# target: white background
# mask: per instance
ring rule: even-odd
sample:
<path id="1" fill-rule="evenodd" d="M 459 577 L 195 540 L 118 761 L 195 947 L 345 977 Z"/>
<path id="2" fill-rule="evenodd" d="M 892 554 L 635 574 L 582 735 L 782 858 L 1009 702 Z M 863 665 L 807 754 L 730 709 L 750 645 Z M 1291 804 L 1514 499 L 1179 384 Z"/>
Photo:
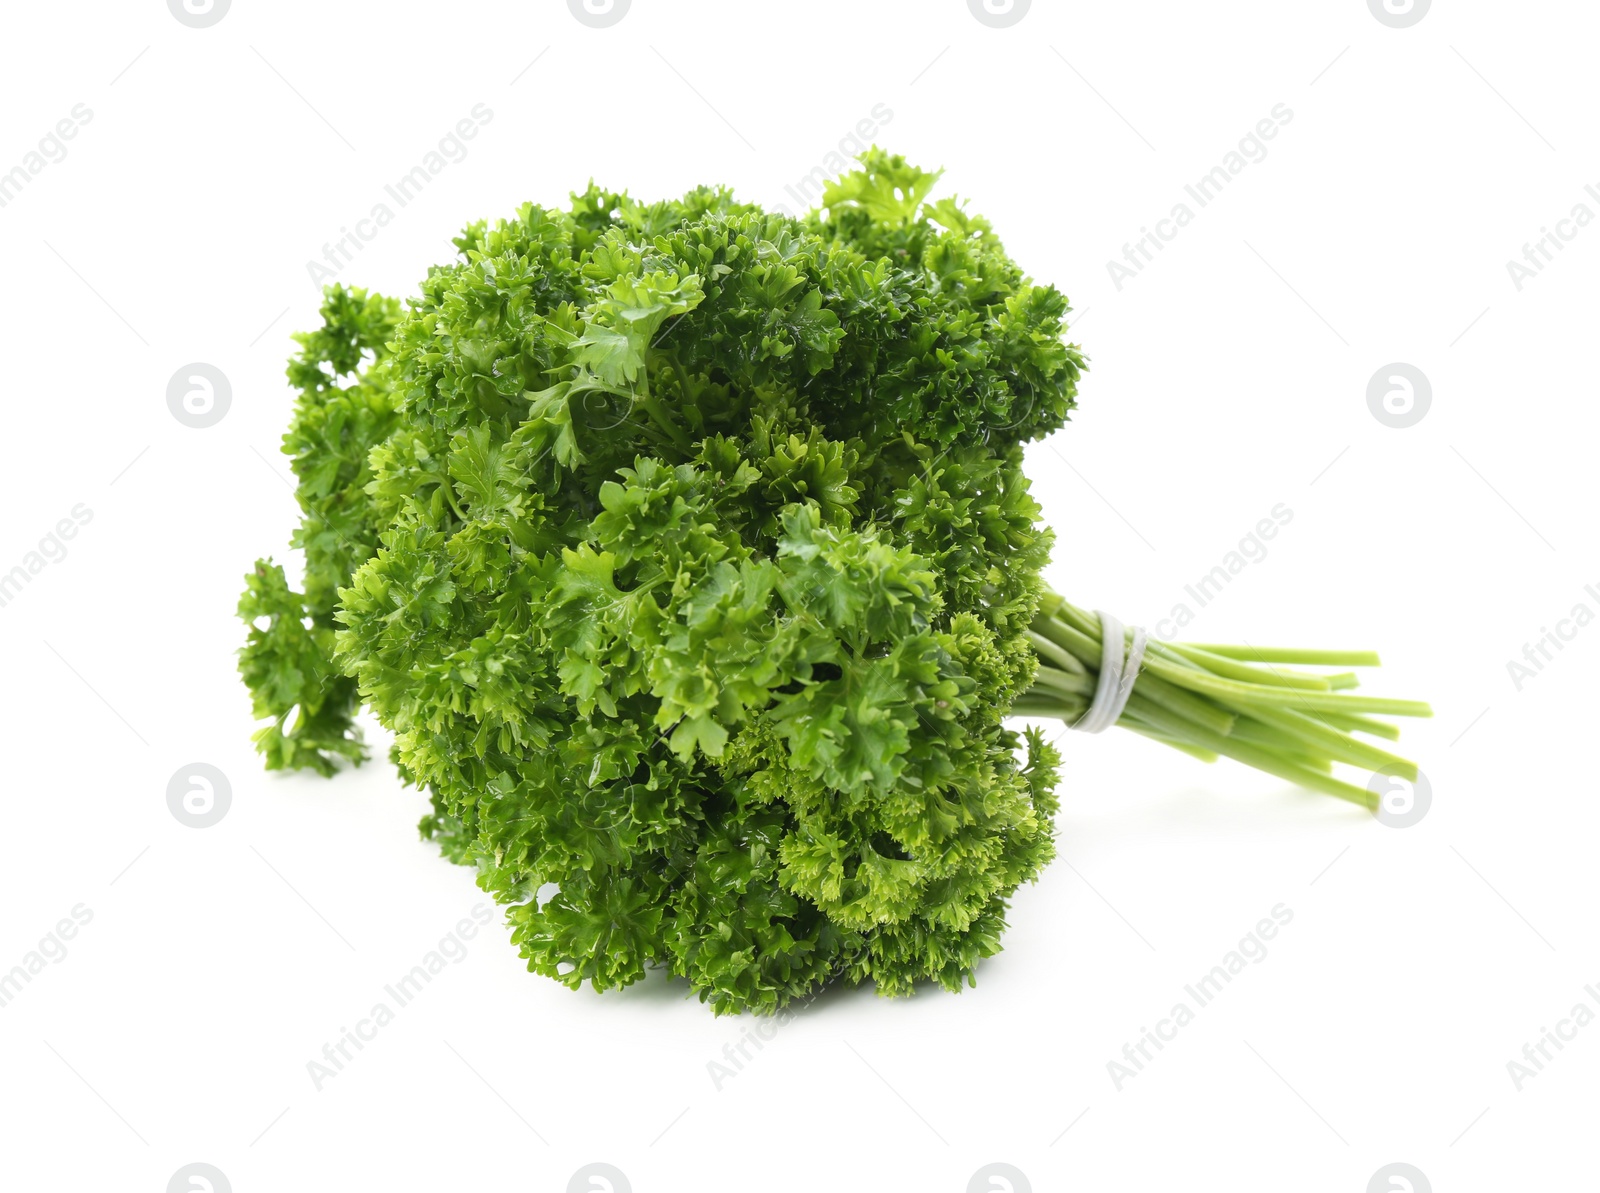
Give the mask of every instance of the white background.
<path id="1" fill-rule="evenodd" d="M 1361 1191 L 1384 1164 L 1408 1162 L 1442 1191 L 1590 1187 L 1600 1026 L 1587 1027 L 1519 1091 L 1506 1066 L 1600 982 L 1594 926 L 1596 628 L 1588 627 L 1519 692 L 1506 666 L 1600 582 L 1593 527 L 1597 225 L 1518 291 L 1505 265 L 1597 187 L 1592 4 L 1442 0 L 1413 28 L 1387 28 L 1362 1 L 1036 4 L 1013 28 L 986 28 L 961 1 L 638 0 L 614 28 L 586 28 L 557 0 L 459 0 L 449 5 L 241 0 L 211 29 L 185 28 L 160 0 L 7 5 L 0 67 L 0 170 L 10 169 L 79 102 L 94 118 L 0 213 L 5 363 L 2 572 L 81 502 L 94 518 L 0 615 L 7 783 L 0 861 L 0 970 L 18 963 L 78 903 L 94 918 L 0 1014 L 0 1187 L 160 1192 L 186 1163 L 215 1164 L 235 1190 L 562 1189 L 585 1163 L 615 1164 L 635 1190 L 963 1189 L 991 1161 L 1015 1165 L 1031 1188 Z M 878 103 L 893 111 L 878 141 L 946 174 L 940 192 L 969 196 L 1028 270 L 1068 292 L 1091 366 L 1072 425 L 1029 454 L 1036 492 L 1061 538 L 1049 580 L 1077 601 L 1153 625 L 1278 502 L 1294 520 L 1187 630 L 1198 640 L 1373 647 L 1386 657 L 1372 690 L 1433 700 L 1438 716 L 1406 731 L 1434 791 L 1427 817 L 1404 831 L 1224 761 L 1210 768 L 1126 733 L 1065 741 L 1059 860 L 1017 896 L 1005 948 L 962 996 L 831 993 L 786 1026 L 720 1091 L 706 1068 L 752 1021 L 714 1017 L 667 980 L 600 997 L 525 974 L 499 920 L 320 1093 L 305 1067 L 484 897 L 413 830 L 425 803 L 379 760 L 335 780 L 264 775 L 253 755 L 233 607 L 250 561 L 283 548 L 297 515 L 278 443 L 292 400 L 282 375 L 290 331 L 314 326 L 318 294 L 305 267 L 480 102 L 494 121 L 339 277 L 406 296 L 463 224 L 598 181 L 653 199 L 717 180 L 773 205 Z M 1279 902 L 1295 917 L 1248 970 L 1119 1092 L 1106 1067 Z M 1293 121 L 1140 275 L 1117 288 L 1106 266 L 1280 102 Z M 167 380 L 190 361 L 211 362 L 232 381 L 232 408 L 209 430 L 184 427 L 167 410 Z M 225 820 L 195 831 L 168 813 L 167 780 L 195 760 L 222 768 L 234 798 Z M 1367 408 L 1368 379 L 1396 360 L 1427 374 L 1433 406 L 1408 430 L 1384 426 Z"/>

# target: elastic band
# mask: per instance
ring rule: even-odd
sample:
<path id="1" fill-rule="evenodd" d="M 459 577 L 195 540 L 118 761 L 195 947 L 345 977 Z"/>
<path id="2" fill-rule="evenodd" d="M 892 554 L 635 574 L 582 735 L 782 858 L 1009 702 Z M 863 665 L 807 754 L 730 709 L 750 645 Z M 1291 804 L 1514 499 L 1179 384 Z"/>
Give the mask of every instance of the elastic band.
<path id="1" fill-rule="evenodd" d="M 1132 627 L 1132 636 L 1124 661 L 1124 627 L 1113 615 L 1097 610 L 1102 632 L 1102 661 L 1093 702 L 1073 728 L 1080 731 L 1098 733 L 1115 724 L 1125 708 L 1141 669 L 1147 642 L 1147 632 L 1141 627 Z"/>

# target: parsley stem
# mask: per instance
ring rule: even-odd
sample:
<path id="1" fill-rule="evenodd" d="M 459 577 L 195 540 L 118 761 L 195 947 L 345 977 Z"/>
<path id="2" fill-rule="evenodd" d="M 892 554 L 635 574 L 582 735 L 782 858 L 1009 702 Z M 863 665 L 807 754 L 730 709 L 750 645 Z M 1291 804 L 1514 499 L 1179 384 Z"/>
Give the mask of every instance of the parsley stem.
<path id="1" fill-rule="evenodd" d="M 1373 652 L 1264 649 L 1151 641 L 1118 725 L 1200 758 L 1228 757 L 1298 784 L 1371 808 L 1377 800 L 1369 791 L 1332 776 L 1335 763 L 1415 779 L 1416 764 L 1355 736 L 1357 732 L 1393 741 L 1399 729 L 1368 714 L 1431 716 L 1431 709 L 1423 702 L 1350 694 L 1358 679 L 1351 671 L 1327 674 L 1287 669 L 1276 664 L 1347 667 L 1377 664 Z M 1033 686 L 1014 706 L 1017 715 L 1054 717 L 1074 724 L 1093 700 L 1103 655 L 1101 619 L 1049 592 L 1027 636 L 1040 662 Z"/>

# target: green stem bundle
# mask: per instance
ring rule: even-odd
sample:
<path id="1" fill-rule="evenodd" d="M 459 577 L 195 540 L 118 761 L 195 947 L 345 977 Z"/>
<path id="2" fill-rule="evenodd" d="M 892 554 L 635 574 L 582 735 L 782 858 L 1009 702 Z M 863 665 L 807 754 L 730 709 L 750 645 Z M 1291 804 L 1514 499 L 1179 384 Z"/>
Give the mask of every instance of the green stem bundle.
<path id="1" fill-rule="evenodd" d="M 1416 765 L 1353 734 L 1395 740 L 1399 729 L 1373 715 L 1430 717 L 1433 711 L 1425 702 L 1356 695 L 1357 676 L 1347 670 L 1327 675 L 1291 669 L 1284 665 L 1340 667 L 1377 666 L 1375 653 L 1169 643 L 1151 640 L 1129 699 L 1117 724 L 1208 762 L 1223 755 L 1300 785 L 1376 810 L 1378 795 L 1332 775 L 1335 762 L 1415 780 Z M 1073 724 L 1082 718 L 1093 700 L 1102 658 L 1101 620 L 1048 591 L 1028 637 L 1041 661 L 1038 676 L 1013 709 L 1018 715 L 1057 718 Z"/>

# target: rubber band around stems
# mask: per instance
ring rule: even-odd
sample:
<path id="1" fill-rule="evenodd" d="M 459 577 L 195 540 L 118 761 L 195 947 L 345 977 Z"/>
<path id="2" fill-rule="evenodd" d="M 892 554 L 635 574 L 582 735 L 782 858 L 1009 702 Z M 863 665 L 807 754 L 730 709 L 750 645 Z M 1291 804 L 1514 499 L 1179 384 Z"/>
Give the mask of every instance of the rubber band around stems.
<path id="1" fill-rule="evenodd" d="M 1093 700 L 1081 718 L 1070 726 L 1075 730 L 1091 733 L 1100 733 L 1116 723 L 1127 705 L 1142 666 L 1148 639 L 1147 630 L 1137 626 L 1131 628 L 1131 638 L 1124 658 L 1124 628 L 1115 616 L 1096 609 L 1102 631 L 1102 659 Z"/>

